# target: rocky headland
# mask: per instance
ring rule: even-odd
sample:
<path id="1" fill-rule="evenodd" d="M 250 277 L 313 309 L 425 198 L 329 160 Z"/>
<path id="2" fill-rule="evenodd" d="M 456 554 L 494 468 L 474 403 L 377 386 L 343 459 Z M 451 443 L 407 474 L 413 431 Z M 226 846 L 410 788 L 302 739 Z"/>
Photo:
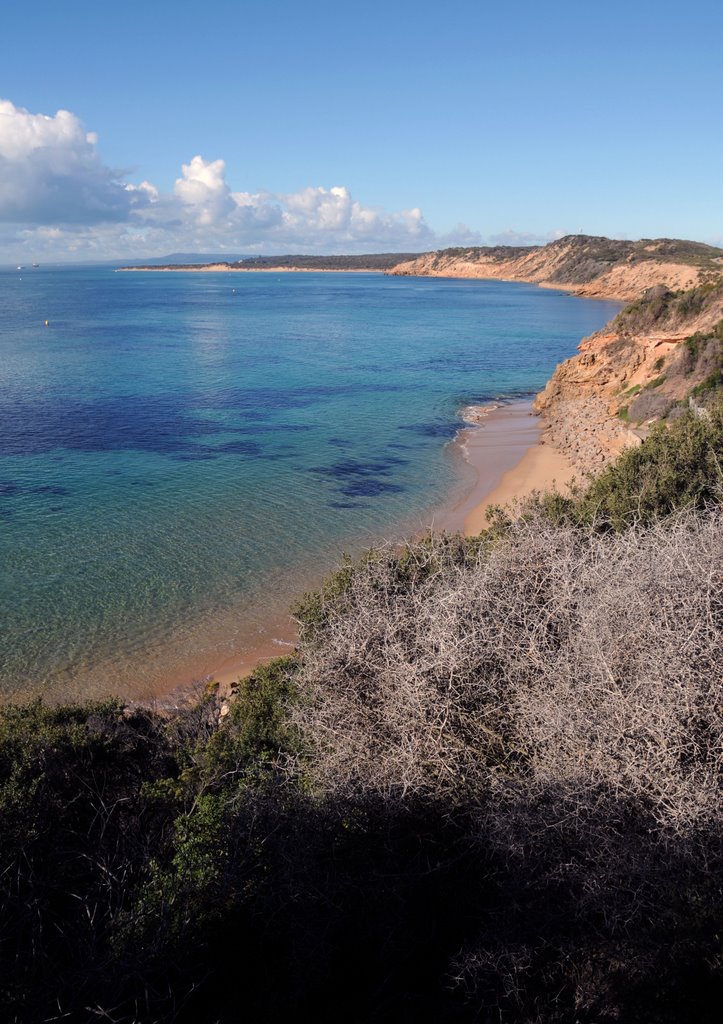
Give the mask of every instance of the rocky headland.
<path id="1" fill-rule="evenodd" d="M 457 248 L 428 253 L 400 262 L 387 272 L 394 275 L 492 279 L 533 283 L 543 287 L 563 289 L 582 296 L 613 299 L 627 302 L 637 300 L 647 288 L 662 285 L 674 290 L 686 290 L 699 283 L 704 273 L 723 273 L 723 250 L 703 243 L 671 239 L 625 241 L 596 236 L 569 235 L 543 246 L 513 247 L 509 246 Z"/>
<path id="2" fill-rule="evenodd" d="M 677 293 L 661 285 L 650 289 L 636 302 L 626 307 L 607 327 L 581 342 L 578 354 L 558 366 L 543 392 L 538 395 L 534 407 L 541 414 L 548 442 L 563 451 L 580 471 L 592 470 L 611 460 L 625 446 L 640 443 L 656 420 L 675 418 L 686 405 L 703 410 L 707 397 L 720 387 L 723 362 L 723 278 Z"/>
<path id="3" fill-rule="evenodd" d="M 705 401 L 720 387 L 723 362 L 723 250 L 696 242 L 662 239 L 631 242 L 584 236 L 568 236 L 543 247 L 502 247 L 444 250 L 398 264 L 390 274 L 524 281 L 589 297 L 605 297 L 630 303 L 603 329 L 580 343 L 579 354 L 560 364 L 534 403 L 544 428 L 543 441 L 563 453 L 581 475 L 598 469 L 616 457 L 622 448 L 640 443 L 656 420 L 674 418 L 688 405 L 705 414 Z"/>

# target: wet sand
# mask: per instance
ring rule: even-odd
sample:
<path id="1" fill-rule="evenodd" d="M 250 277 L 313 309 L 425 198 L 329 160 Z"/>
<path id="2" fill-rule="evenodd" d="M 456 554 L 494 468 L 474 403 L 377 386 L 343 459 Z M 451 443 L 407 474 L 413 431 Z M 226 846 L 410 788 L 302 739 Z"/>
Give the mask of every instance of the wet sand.
<path id="1" fill-rule="evenodd" d="M 514 498 L 523 498 L 535 491 L 556 487 L 562 491 L 574 475 L 573 467 L 562 454 L 545 442 L 539 420 L 533 413 L 531 401 L 524 400 L 470 407 L 463 414 L 471 425 L 461 432 L 455 443 L 458 452 L 474 475 L 475 481 L 466 496 L 441 517 L 441 526 L 446 529 L 458 530 L 469 536 L 477 534 L 488 525 L 486 512 L 493 505 L 510 503 Z"/>
<path id="2" fill-rule="evenodd" d="M 532 413 L 531 403 L 512 403 L 489 413 L 487 421 L 477 428 L 466 442 L 468 462 L 478 471 L 478 482 L 475 490 L 466 503 L 463 530 L 466 536 L 476 535 L 488 525 L 487 512 L 493 505 L 505 505 L 516 499 L 524 498 L 536 491 L 555 489 L 564 492 L 575 474 L 573 466 L 563 454 L 545 441 L 539 421 Z"/>

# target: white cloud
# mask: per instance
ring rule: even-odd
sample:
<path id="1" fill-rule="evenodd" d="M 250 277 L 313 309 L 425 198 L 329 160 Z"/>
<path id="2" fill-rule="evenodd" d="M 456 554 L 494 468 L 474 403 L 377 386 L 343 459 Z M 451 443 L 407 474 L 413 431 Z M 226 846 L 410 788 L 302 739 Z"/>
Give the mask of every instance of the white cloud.
<path id="1" fill-rule="evenodd" d="M 225 179 L 225 162 L 220 159 L 213 161 L 206 161 L 199 155 L 195 155 L 189 164 L 182 164 L 182 177 L 175 181 L 174 193 L 182 202 L 199 226 L 212 226 L 231 214 L 237 207 Z"/>
<path id="2" fill-rule="evenodd" d="M 96 150 L 96 135 L 86 132 L 78 118 L 68 111 L 60 110 L 53 117 L 31 113 L 6 100 L 0 100 L 0 221 L 29 224 L 89 224 L 107 221 L 122 221 L 128 218 L 138 198 L 126 190 L 114 172 L 103 164 Z"/>
<path id="3" fill-rule="evenodd" d="M 65 255 L 112 258 L 153 256 L 173 251 L 262 252 L 342 252 L 390 250 L 418 251 L 444 244 L 474 244 L 480 238 L 463 225 L 441 240 L 428 226 L 419 207 L 393 212 L 363 205 L 344 186 L 302 188 L 290 193 L 232 191 L 226 179 L 226 162 L 222 159 L 207 160 L 199 153 L 184 164 L 171 192 L 163 193 L 148 180 L 134 185 L 101 161 L 94 132 L 87 132 L 76 114 L 61 110 L 53 116 L 32 113 L 0 99 L 0 258 L 25 261 L 32 255 L 61 258 Z"/>

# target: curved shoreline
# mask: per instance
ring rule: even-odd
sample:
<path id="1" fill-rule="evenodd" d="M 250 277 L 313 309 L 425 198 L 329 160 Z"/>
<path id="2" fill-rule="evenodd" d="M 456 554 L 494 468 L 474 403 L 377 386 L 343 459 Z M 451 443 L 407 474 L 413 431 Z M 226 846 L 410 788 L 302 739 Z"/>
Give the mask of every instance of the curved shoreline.
<path id="1" fill-rule="evenodd" d="M 556 487 L 563 491 L 575 473 L 573 467 L 563 454 L 545 442 L 539 417 L 533 412 L 531 400 L 499 400 L 483 406 L 468 406 L 461 415 L 469 425 L 461 430 L 450 446 L 452 457 L 461 457 L 476 477 L 463 498 L 433 516 L 435 529 L 463 532 L 466 537 L 476 535 L 487 526 L 486 513 L 492 505 L 505 504 L 516 498 L 523 498 L 535 491 Z M 187 699 L 195 686 L 212 681 L 218 683 L 223 693 L 227 692 L 235 681 L 249 675 L 258 666 L 292 651 L 299 638 L 290 615 L 287 619 L 274 621 L 258 643 L 224 660 L 200 679 L 178 683 L 164 694 L 160 692 L 155 700 L 166 706 Z"/>
<path id="2" fill-rule="evenodd" d="M 546 441 L 541 423 L 530 402 L 514 402 L 491 410 L 478 428 L 464 441 L 467 452 L 467 460 L 478 474 L 477 484 L 464 505 L 463 533 L 467 536 L 475 536 L 488 526 L 487 512 L 493 505 L 505 505 L 516 499 L 523 499 L 535 492 L 555 488 L 564 492 L 575 474 L 574 467 L 564 454 Z"/>

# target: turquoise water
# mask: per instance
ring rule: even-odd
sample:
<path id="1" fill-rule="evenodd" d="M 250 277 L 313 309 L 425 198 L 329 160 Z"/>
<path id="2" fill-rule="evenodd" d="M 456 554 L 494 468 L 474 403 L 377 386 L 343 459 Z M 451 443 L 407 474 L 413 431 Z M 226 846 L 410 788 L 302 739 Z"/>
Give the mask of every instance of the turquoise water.
<path id="1" fill-rule="evenodd" d="M 459 483 L 458 470 L 444 449 L 460 425 L 457 412 L 463 405 L 501 395 L 525 395 L 541 388 L 556 363 L 572 353 L 581 337 L 601 327 L 619 307 L 519 284 L 386 277 L 372 274 L 210 274 L 116 273 L 108 269 L 48 269 L 0 272 L 0 688 L 4 694 L 43 692 L 55 697 L 111 693 L 142 695 L 239 652 L 303 587 L 336 562 L 340 553 L 422 524 Z"/>

